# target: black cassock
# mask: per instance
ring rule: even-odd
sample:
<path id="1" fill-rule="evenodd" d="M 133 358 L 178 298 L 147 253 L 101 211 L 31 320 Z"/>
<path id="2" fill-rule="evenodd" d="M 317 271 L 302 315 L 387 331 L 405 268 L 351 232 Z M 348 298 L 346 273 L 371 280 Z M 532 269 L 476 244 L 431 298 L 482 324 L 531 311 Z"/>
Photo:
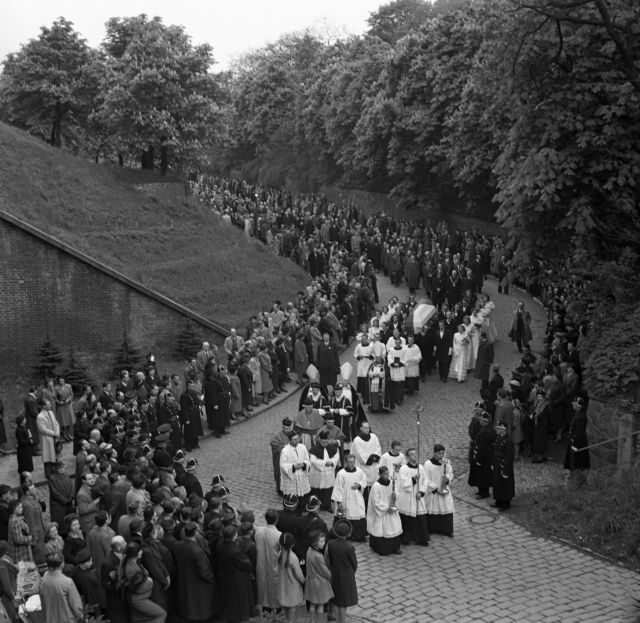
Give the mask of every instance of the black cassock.
<path id="1" fill-rule="evenodd" d="M 190 450 L 198 446 L 198 437 L 203 434 L 202 425 L 200 418 L 200 400 L 198 392 L 191 390 L 187 390 L 180 396 L 180 417 L 183 427 L 183 432 L 186 450 Z"/>

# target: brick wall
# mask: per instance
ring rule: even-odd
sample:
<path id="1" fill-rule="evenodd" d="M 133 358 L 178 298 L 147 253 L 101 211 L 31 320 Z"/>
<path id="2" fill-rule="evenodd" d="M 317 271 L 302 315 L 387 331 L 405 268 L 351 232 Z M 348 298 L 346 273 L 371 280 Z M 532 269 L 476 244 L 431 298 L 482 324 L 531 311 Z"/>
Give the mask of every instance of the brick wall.
<path id="1" fill-rule="evenodd" d="M 69 348 L 93 372 L 94 380 L 99 383 L 109 376 L 118 349 L 126 333 L 130 343 L 144 354 L 152 350 L 159 360 L 159 373 L 182 372 L 183 363 L 171 360 L 177 335 L 185 327 L 186 319 L 182 314 L 140 293 L 119 281 L 86 264 L 9 223 L 0 220 L 0 393 L 10 418 L 21 410 L 22 397 L 30 380 L 31 366 L 35 363 L 38 350 L 47 337 L 68 356 Z M 222 338 L 209 329 L 192 322 L 197 337 L 221 345 Z"/>

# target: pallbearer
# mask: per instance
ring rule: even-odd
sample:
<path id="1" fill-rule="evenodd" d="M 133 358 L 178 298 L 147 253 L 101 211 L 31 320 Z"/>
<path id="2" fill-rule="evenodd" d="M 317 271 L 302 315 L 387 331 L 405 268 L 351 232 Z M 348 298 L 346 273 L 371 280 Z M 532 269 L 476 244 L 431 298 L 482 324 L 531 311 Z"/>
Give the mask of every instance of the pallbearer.
<path id="1" fill-rule="evenodd" d="M 453 478 L 453 471 L 450 463 L 445 457 L 445 449 L 443 445 L 435 444 L 432 458 L 426 461 L 424 465 L 428 488 L 426 498 L 426 504 L 429 533 L 441 533 L 453 537 L 453 518 L 454 506 L 449 484 Z"/>
<path id="2" fill-rule="evenodd" d="M 396 503 L 396 497 L 395 486 L 389 476 L 389 470 L 383 466 L 378 469 L 379 475 L 378 479 L 371 488 L 367 512 L 367 529 L 369 533 L 369 545 L 378 555 L 400 554 L 400 536 L 402 532 L 402 526 Z"/>

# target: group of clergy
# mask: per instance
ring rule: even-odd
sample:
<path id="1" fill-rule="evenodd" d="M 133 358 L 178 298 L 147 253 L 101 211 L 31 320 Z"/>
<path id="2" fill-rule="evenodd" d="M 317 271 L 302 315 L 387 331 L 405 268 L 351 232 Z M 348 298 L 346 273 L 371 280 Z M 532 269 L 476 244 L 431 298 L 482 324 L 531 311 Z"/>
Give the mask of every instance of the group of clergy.
<path id="1" fill-rule="evenodd" d="M 391 449 L 383 454 L 379 439 L 371 430 L 354 389 L 348 382 L 338 382 L 331 400 L 314 382 L 302 392 L 300 411 L 293 420 L 284 418 L 281 429 L 271 439 L 276 487 L 279 495 L 296 495 L 300 501 L 299 508 L 304 508 L 310 495 L 316 496 L 321 502 L 321 509 L 332 512 L 336 519 L 347 519 L 352 525 L 351 540 L 364 542 L 368 532 L 370 547 L 381 555 L 399 553 L 401 543 L 428 545 L 432 531 L 453 536 L 453 501 L 449 488 L 453 473 L 450 463 L 444 459 L 445 448 L 439 444 L 435 446 L 433 456 L 421 466 L 415 450 L 410 448 L 403 455 L 399 442 L 392 442 Z"/>

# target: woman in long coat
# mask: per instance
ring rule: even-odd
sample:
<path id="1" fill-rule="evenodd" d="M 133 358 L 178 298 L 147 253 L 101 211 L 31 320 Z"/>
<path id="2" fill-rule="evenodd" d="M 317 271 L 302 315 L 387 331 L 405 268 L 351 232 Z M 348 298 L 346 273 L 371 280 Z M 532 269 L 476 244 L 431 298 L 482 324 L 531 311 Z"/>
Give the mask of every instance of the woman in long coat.
<path id="1" fill-rule="evenodd" d="M 264 404 L 268 404 L 271 398 L 275 398 L 271 376 L 273 370 L 272 365 L 272 361 L 266 344 L 262 344 L 258 353 L 257 358 L 260 367 L 260 371 L 262 395 Z"/>
<path id="2" fill-rule="evenodd" d="M 217 566 L 217 573 L 224 602 L 223 620 L 232 623 L 248 622 L 254 611 L 254 600 L 251 576 L 252 564 L 249 558 L 236 542 L 237 530 L 234 525 L 224 526 L 222 531 L 223 539 L 217 546 L 214 559 Z"/>
<path id="3" fill-rule="evenodd" d="M 326 555 L 327 564 L 332 576 L 332 586 L 334 594 L 333 602 L 336 609 L 336 619 L 338 623 L 344 623 L 346 619 L 346 608 L 357 605 L 358 601 L 356 578 L 357 562 L 355 549 L 352 543 L 346 540 L 351 535 L 351 524 L 347 520 L 341 519 L 334 523 L 333 530 L 336 537 L 327 544 Z"/>
<path id="4" fill-rule="evenodd" d="M 300 385 L 304 385 L 304 381 L 303 377 L 309 365 L 309 360 L 303 332 L 299 332 L 296 337 L 294 348 L 294 371 L 298 377 L 296 382 Z"/>

